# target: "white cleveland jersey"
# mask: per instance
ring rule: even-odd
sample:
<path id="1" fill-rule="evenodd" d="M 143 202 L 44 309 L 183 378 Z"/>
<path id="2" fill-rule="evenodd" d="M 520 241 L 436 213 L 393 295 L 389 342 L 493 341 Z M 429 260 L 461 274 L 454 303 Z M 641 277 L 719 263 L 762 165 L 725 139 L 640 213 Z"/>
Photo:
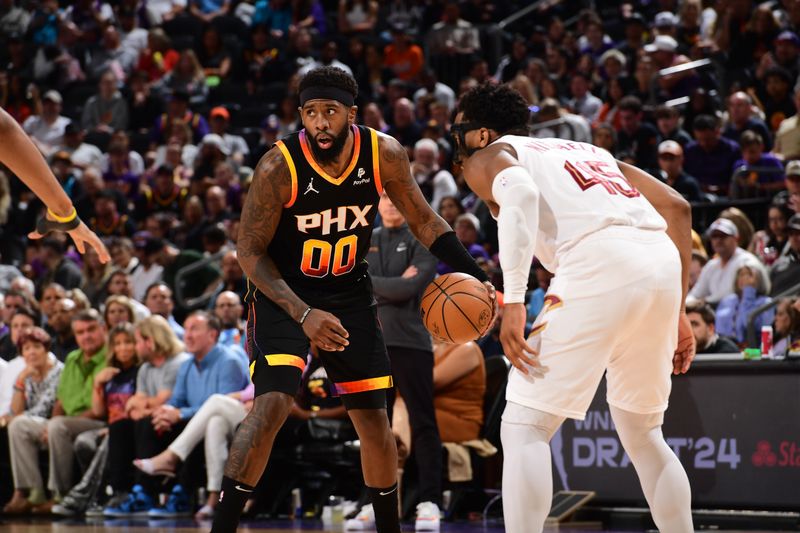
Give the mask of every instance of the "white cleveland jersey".
<path id="1" fill-rule="evenodd" d="M 519 162 L 530 173 L 540 193 L 538 234 L 535 255 L 549 271 L 555 272 L 561 255 L 587 235 L 612 225 L 636 227 L 647 230 L 666 230 L 667 224 L 649 202 L 624 177 L 615 160 L 607 151 L 589 144 L 558 139 L 540 139 L 520 136 L 506 135 L 494 142 L 509 144 L 515 149 Z"/>

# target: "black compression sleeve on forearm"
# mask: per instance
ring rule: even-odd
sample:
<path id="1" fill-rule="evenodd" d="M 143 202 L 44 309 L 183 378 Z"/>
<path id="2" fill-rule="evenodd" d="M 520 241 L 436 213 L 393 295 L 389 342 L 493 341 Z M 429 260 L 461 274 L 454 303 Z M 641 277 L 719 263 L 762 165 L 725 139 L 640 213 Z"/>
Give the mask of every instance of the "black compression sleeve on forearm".
<path id="1" fill-rule="evenodd" d="M 483 271 L 466 249 L 457 238 L 454 231 L 450 231 L 439 236 L 430 246 L 429 251 L 440 260 L 452 268 L 456 271 L 466 273 L 474 277 L 483 282 L 489 281 L 487 274 Z"/>

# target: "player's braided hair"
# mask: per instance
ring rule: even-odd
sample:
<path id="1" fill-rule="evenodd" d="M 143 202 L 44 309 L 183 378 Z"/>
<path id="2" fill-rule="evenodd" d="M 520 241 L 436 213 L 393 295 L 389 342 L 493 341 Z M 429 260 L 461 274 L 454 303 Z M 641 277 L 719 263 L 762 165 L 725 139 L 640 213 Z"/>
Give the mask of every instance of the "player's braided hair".
<path id="1" fill-rule="evenodd" d="M 485 83 L 470 90 L 461 97 L 458 110 L 464 113 L 464 121 L 476 122 L 496 131 L 500 134 L 509 134 L 528 135 L 528 124 L 530 117 L 530 111 L 526 102 L 519 92 L 506 85 L 497 85 L 489 83 Z"/>
<path id="2" fill-rule="evenodd" d="M 342 90 L 352 94 L 354 100 L 358 95 L 358 87 L 357 83 L 353 77 L 340 68 L 327 66 L 322 66 L 311 70 L 302 78 L 299 84 L 298 91 L 300 94 L 306 89 L 312 87 L 330 87 Z"/>

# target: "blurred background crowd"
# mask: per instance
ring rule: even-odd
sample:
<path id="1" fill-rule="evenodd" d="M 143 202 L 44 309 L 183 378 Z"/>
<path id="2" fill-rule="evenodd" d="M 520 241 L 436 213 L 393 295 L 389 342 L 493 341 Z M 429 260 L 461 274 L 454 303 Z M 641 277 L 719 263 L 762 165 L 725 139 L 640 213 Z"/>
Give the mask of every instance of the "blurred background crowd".
<path id="1" fill-rule="evenodd" d="M 27 240 L 43 205 L 7 170 L 0 173 L 0 424 L 8 436 L 3 454 L 6 512 L 106 512 L 107 517 L 155 509 L 160 485 L 147 474 L 176 475 L 176 464 L 204 460 L 208 500 L 197 502 L 201 512 L 212 513 L 228 439 L 251 402 L 244 337 L 246 283 L 236 257 L 239 216 L 257 162 L 274 142 L 300 128 L 296 86 L 304 73 L 319 65 L 333 65 L 353 74 L 359 85 L 359 122 L 397 138 L 408 149 L 412 173 L 429 202 L 502 290 L 495 223 L 486 207 L 466 187 L 454 159 L 449 129 L 460 93 L 480 83 L 508 83 L 531 104 L 531 135 L 592 143 L 662 179 L 692 202 L 695 234 L 689 310 L 700 352 L 735 352 L 757 342 L 747 328 L 773 327 L 777 357 L 800 351 L 800 131 L 797 112 L 800 105 L 800 0 L 611 0 L 605 1 L 369 0 L 0 0 L 0 105 L 18 121 L 43 153 L 83 220 L 109 244 L 113 262 L 103 266 L 92 250 L 80 257 L 63 236 Z M 442 437 L 462 420 L 446 414 L 476 407 L 468 428 L 450 439 L 460 443 L 480 437 L 483 431 L 487 360 L 502 353 L 497 327 L 475 345 L 462 347 L 466 374 L 434 374 L 434 394 L 451 395 L 436 407 Z M 298 400 L 289 447 L 308 441 L 309 418 L 344 419 L 344 410 L 327 392 L 324 370 L 311 367 Z M 528 305 L 531 324 L 542 307 L 551 275 L 536 262 L 531 269 Z M 185 479 L 171 491 L 172 512 L 185 512 L 202 480 Z M 114 501 L 84 477 L 97 456 Z M 131 461 L 166 451 L 173 454 L 134 467 Z M 452 347 L 435 347 L 437 364 L 452 356 Z"/>

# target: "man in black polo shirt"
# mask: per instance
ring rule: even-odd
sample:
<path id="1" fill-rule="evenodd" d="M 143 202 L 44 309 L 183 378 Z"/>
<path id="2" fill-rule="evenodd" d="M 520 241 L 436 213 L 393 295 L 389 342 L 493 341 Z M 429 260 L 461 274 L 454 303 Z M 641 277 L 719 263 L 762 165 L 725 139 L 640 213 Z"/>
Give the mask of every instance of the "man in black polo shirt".
<path id="1" fill-rule="evenodd" d="M 711 306 L 702 302 L 691 304 L 686 306 L 686 314 L 691 324 L 696 341 L 697 349 L 697 354 L 706 353 L 736 353 L 741 352 L 739 348 L 731 339 L 717 334 L 715 328 L 715 313 Z"/>

